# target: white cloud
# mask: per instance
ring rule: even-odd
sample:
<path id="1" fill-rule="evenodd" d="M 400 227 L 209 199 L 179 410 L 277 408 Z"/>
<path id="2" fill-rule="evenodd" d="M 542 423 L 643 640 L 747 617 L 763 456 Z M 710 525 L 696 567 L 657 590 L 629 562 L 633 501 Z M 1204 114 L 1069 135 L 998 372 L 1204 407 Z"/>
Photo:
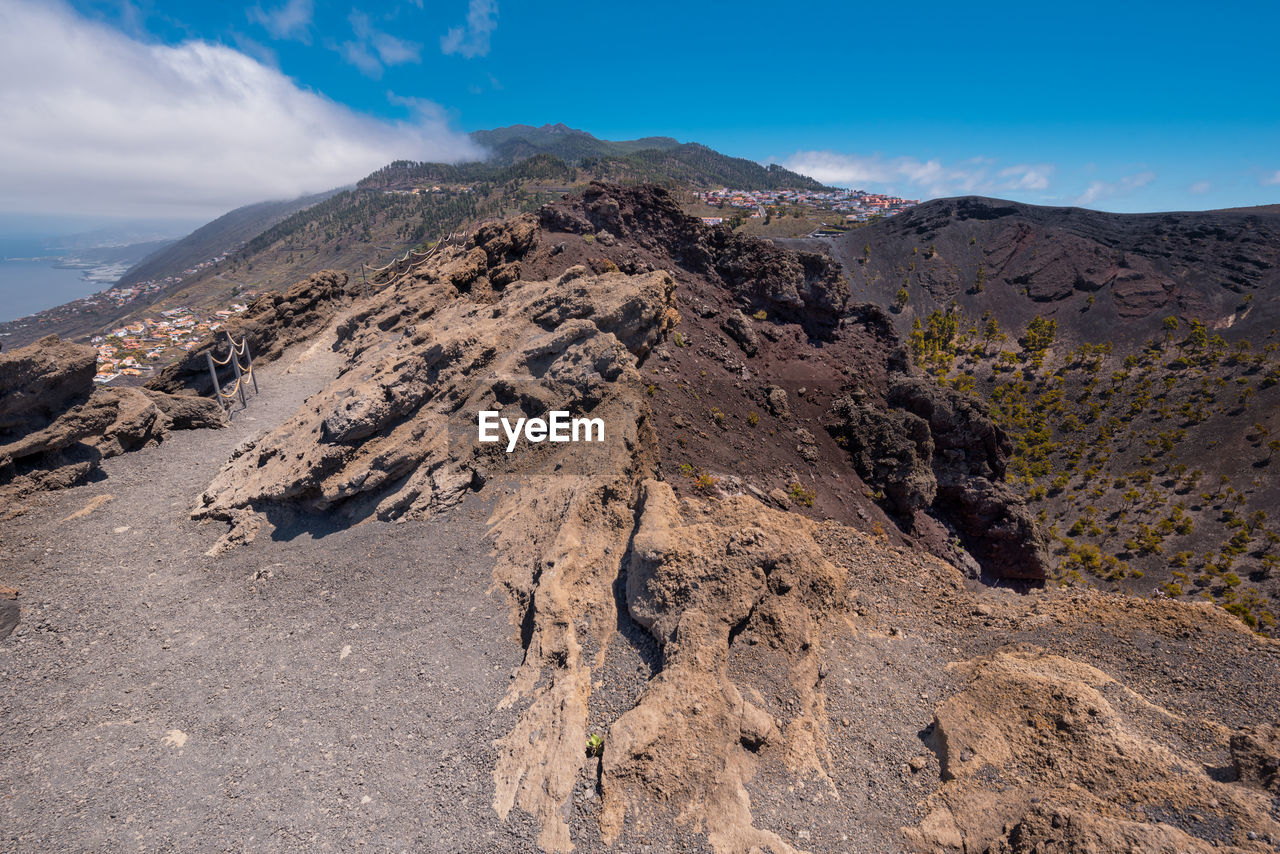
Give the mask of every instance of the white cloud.
<path id="1" fill-rule="evenodd" d="M 1202 195 L 1207 193 L 1211 190 L 1212 186 L 1210 182 L 1206 180 L 1203 180 L 1192 183 L 1188 188 L 1188 192 L 1197 195 Z"/>
<path id="2" fill-rule="evenodd" d="M 1279 170 L 1269 176 L 1264 176 L 1261 182 L 1265 185 L 1271 185 L 1280 184 L 1280 170 Z"/>
<path id="3" fill-rule="evenodd" d="M 190 40 L 175 47 L 142 43 L 102 24 L 88 21 L 61 3 L 0 0 L 0 177 L 0 211 L 49 214 L 71 212 L 137 216 L 211 216 L 245 203 L 318 191 L 349 183 L 397 158 L 457 161 L 484 156 L 466 136 L 451 130 L 439 110 L 417 109 L 411 121 L 386 121 L 362 114 L 300 87 L 280 72 L 228 47 Z"/>
<path id="4" fill-rule="evenodd" d="M 421 45 L 375 29 L 364 12 L 352 11 L 349 18 L 355 40 L 344 42 L 340 48 L 340 52 L 346 60 L 368 76 L 378 78 L 387 66 L 421 62 Z"/>
<path id="5" fill-rule="evenodd" d="M 288 0 L 281 6 L 272 10 L 265 10 L 260 6 L 251 7 L 247 13 L 250 19 L 262 25 L 270 34 L 279 39 L 296 39 L 304 42 L 309 41 L 311 24 L 314 12 L 313 0 Z"/>
<path id="6" fill-rule="evenodd" d="M 497 25 L 498 8 L 496 0 L 470 0 L 465 26 L 451 28 L 440 40 L 442 52 L 447 55 L 459 54 L 467 58 L 488 55 L 490 48 L 490 38 Z"/>
<path id="7" fill-rule="evenodd" d="M 1075 200 L 1077 205 L 1089 205 L 1101 200 L 1126 196 L 1137 190 L 1149 185 L 1156 177 L 1156 173 L 1149 171 L 1146 171 L 1123 177 L 1116 181 L 1094 181 L 1090 183 L 1085 191 Z"/>
<path id="8" fill-rule="evenodd" d="M 912 157 L 884 158 L 878 155 L 868 156 L 851 155 L 828 151 L 799 151 L 783 162 L 786 167 L 828 184 L 882 190 L 926 198 L 959 195 L 1048 190 L 1055 167 L 1050 164 L 1018 164 L 1002 167 L 991 158 L 973 158 L 949 166 L 936 159 L 924 161 Z"/>

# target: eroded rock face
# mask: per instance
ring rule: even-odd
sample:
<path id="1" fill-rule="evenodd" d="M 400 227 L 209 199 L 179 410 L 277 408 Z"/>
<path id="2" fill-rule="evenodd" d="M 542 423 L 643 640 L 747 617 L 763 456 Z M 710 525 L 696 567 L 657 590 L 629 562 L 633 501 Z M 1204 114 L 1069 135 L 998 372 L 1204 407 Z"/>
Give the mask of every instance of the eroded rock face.
<path id="1" fill-rule="evenodd" d="M 1280 724 L 1249 727 L 1231 736 L 1230 745 L 1232 760 L 1237 779 L 1244 784 L 1265 790 L 1280 797 Z"/>
<path id="2" fill-rule="evenodd" d="M 849 288 L 834 260 L 818 253 L 788 251 L 763 240 L 735 234 L 724 228 L 711 228 L 682 212 L 667 190 L 653 186 L 623 187 L 594 183 L 584 192 L 581 205 L 573 201 L 548 205 L 539 212 L 539 221 L 545 230 L 584 234 L 608 231 L 613 240 L 630 240 L 645 248 L 661 247 L 676 263 L 729 289 L 744 307 L 774 315 L 794 318 L 815 334 L 825 334 L 837 323 L 850 302 Z"/>
<path id="3" fill-rule="evenodd" d="M 0 356 L 0 494 L 13 501 L 12 512 L 21 511 L 20 498 L 33 493 L 79 485 L 100 474 L 100 460 L 158 442 L 170 429 L 222 426 L 224 416 L 214 400 L 169 395 L 140 389 L 95 387 L 96 350 L 51 336 Z"/>
<path id="4" fill-rule="evenodd" d="M 473 248 L 448 261 L 433 272 L 390 288 L 340 332 L 353 360 L 345 373 L 290 419 L 229 464 L 202 495 L 200 515 L 230 519 L 235 509 L 281 507 L 392 519 L 455 503 L 489 471 L 503 471 L 545 458 L 555 446 L 536 446 L 541 455 L 507 455 L 502 443 L 477 445 L 477 412 L 499 410 L 506 419 L 541 416 L 554 409 L 619 423 L 636 420 L 617 411 L 636 404 L 624 400 L 622 378 L 661 336 L 674 283 L 667 274 L 580 276 L 573 271 L 552 282 L 511 281 L 493 301 L 481 301 L 457 289 L 458 268 L 471 269 Z M 590 468 L 590 453 L 573 470 Z"/>
<path id="5" fill-rule="evenodd" d="M 841 616 L 845 573 L 827 560 L 810 534 L 814 524 L 765 507 L 752 497 L 681 506 L 668 485 L 649 480 L 643 484 L 640 518 L 625 579 L 629 614 L 650 631 L 661 646 L 664 666 L 633 707 L 610 727 L 602 778 L 606 790 L 602 821 L 606 842 L 616 838 L 629 811 L 640 825 L 674 820 L 704 823 L 715 851 L 796 850 L 777 833 L 754 826 L 745 786 L 762 759 L 826 775 L 821 672 L 823 629 Z M 781 673 L 800 701 L 780 720 L 743 697 L 743 690 L 758 692 L 767 685 L 739 685 L 730 675 L 728 661 L 733 639 L 747 630 L 765 647 L 770 668 Z"/>
<path id="6" fill-rule="evenodd" d="M 851 398 L 844 398 L 835 404 L 832 411 L 837 420 L 834 429 L 835 434 L 844 440 L 859 476 L 868 483 L 882 488 L 898 514 L 909 516 L 913 511 L 930 507 L 936 497 L 938 484 L 933 471 L 934 441 L 928 422 L 913 414 L 902 410 L 886 410 L 857 402 Z"/>
<path id="7" fill-rule="evenodd" d="M 96 369 L 96 351 L 91 347 L 61 340 L 56 336 L 47 336 L 31 345 L 5 353 L 0 353 L 0 440 L 11 441 L 15 438 L 46 427 L 69 409 L 86 401 L 93 388 L 92 382 Z"/>
<path id="8" fill-rule="evenodd" d="M 959 665 L 968 685 L 937 708 L 929 739 L 939 757 L 944 785 L 932 800 L 933 810 L 923 823 L 906 833 L 916 850 L 960 848 L 1006 852 L 1061 851 L 1207 851 L 1223 849 L 1175 827 L 1152 820 L 1139 804 L 1165 812 L 1172 819 L 1194 811 L 1199 825 L 1232 828 L 1226 839 L 1242 846 L 1261 835 L 1280 833 L 1267 794 L 1211 778 L 1203 765 L 1180 755 L 1169 729 L 1176 716 L 1152 704 L 1087 664 L 1042 652 L 1004 651 Z M 1017 781 L 998 797 L 990 788 L 990 779 Z"/>
<path id="9" fill-rule="evenodd" d="M 958 530 L 985 570 L 998 577 L 1037 580 L 1046 579 L 1049 564 L 1048 545 L 1025 501 L 1001 481 L 1010 449 L 1008 438 L 976 401 L 905 370 L 890 384 L 886 409 L 846 397 L 832 405 L 830 431 L 844 443 L 862 480 L 883 491 L 895 513 L 920 529 L 920 511 L 929 511 Z"/>

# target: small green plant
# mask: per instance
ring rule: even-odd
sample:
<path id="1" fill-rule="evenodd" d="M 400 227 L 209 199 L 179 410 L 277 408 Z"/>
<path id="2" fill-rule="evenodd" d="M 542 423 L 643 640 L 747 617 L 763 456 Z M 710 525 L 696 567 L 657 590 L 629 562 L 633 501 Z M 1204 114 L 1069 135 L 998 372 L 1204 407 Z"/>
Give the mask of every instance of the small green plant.
<path id="1" fill-rule="evenodd" d="M 586 755 L 593 757 L 602 757 L 604 746 L 604 739 L 600 734 L 593 733 L 586 738 Z"/>
<path id="2" fill-rule="evenodd" d="M 680 473 L 685 477 L 693 477 L 695 473 L 694 467 L 688 463 L 682 463 L 679 468 Z"/>
<path id="3" fill-rule="evenodd" d="M 765 321 L 767 318 L 767 312 L 763 310 L 759 310 L 752 315 L 753 318 L 758 321 Z"/>
<path id="4" fill-rule="evenodd" d="M 652 397 L 656 395 L 657 390 L 657 386 L 653 384 L 649 384 L 646 389 L 647 394 Z"/>
<path id="5" fill-rule="evenodd" d="M 753 411 L 748 416 L 746 420 L 749 426 L 754 427 L 758 425 L 760 419 L 757 413 Z"/>
<path id="6" fill-rule="evenodd" d="M 595 242 L 596 238 L 594 234 L 586 234 L 583 238 L 586 243 L 591 244 Z"/>
<path id="7" fill-rule="evenodd" d="M 808 507 L 812 507 L 816 496 L 816 492 L 806 488 L 798 482 L 794 482 L 789 485 L 789 496 L 797 503 Z"/>
<path id="8" fill-rule="evenodd" d="M 684 348 L 686 345 L 686 340 L 680 331 L 673 332 L 673 342 L 677 348 Z"/>
<path id="9" fill-rule="evenodd" d="M 701 491 L 709 493 L 713 491 L 718 483 L 718 479 L 708 473 L 704 472 L 699 474 L 694 480 L 694 487 Z"/>
<path id="10" fill-rule="evenodd" d="M 711 410 L 712 417 L 718 426 L 724 426 L 725 416 L 724 412 L 717 408 L 713 407 Z"/>

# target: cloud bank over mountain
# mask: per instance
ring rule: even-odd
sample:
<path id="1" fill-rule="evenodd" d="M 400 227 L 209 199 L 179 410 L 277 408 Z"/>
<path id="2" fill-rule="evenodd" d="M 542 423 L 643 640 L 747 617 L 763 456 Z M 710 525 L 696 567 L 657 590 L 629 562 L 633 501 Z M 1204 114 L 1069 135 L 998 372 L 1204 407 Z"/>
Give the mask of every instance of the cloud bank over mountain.
<path id="1" fill-rule="evenodd" d="M 936 159 L 922 160 L 910 157 L 888 158 L 847 154 L 829 151 L 799 151 L 783 162 L 785 167 L 833 185 L 885 189 L 909 196 L 934 197 L 968 194 L 1019 193 L 1025 196 L 1043 195 L 1050 187 L 1055 168 L 1054 164 L 1024 163 L 1003 166 L 992 158 L 973 158 L 956 163 L 946 164 Z"/>
<path id="2" fill-rule="evenodd" d="M 273 198 L 288 198 L 349 183 L 396 158 L 455 161 L 484 155 L 465 135 L 451 128 L 441 109 L 419 101 L 410 121 L 390 121 L 363 114 L 302 87 L 276 69 L 224 45 L 190 40 L 174 46 L 144 43 L 81 16 L 64 4 L 0 0 L 0 157 L 0 212 L 190 217 L 213 216 L 242 204 Z"/>

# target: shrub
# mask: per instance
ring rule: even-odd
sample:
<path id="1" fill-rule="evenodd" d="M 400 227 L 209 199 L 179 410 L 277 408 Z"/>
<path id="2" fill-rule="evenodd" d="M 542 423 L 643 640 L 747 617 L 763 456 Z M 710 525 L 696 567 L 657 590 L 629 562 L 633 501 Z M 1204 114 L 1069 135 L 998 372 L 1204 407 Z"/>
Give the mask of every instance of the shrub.
<path id="1" fill-rule="evenodd" d="M 816 492 L 812 490 L 807 489 L 797 482 L 794 482 L 789 485 L 789 494 L 791 498 L 799 504 L 809 507 L 813 506 L 816 496 Z"/>

